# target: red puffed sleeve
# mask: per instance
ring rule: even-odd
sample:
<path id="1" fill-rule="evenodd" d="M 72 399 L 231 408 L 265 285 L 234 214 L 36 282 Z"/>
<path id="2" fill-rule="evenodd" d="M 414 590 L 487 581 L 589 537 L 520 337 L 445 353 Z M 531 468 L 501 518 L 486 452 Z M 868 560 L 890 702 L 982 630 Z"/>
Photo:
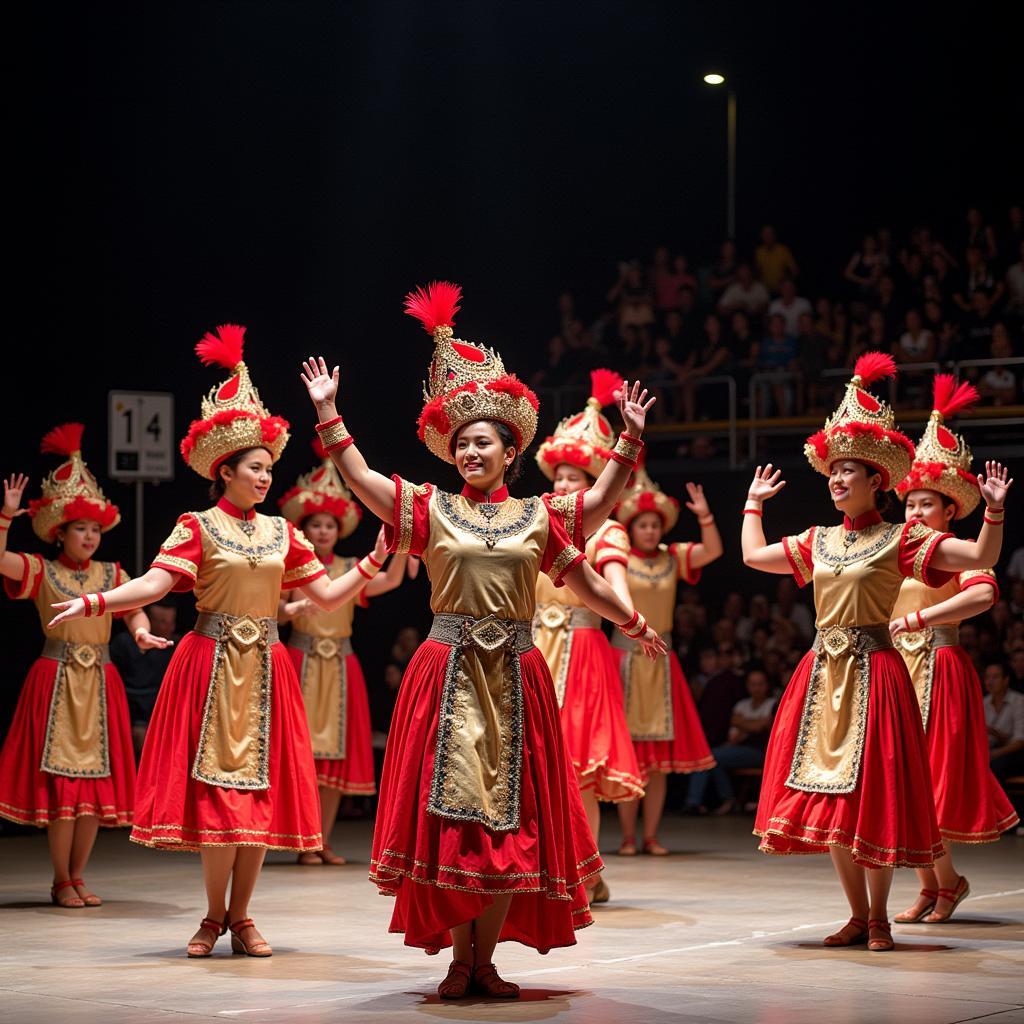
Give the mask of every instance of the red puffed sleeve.
<path id="1" fill-rule="evenodd" d="M 583 505 L 586 488 L 569 494 L 563 495 L 546 494 L 542 498 L 551 513 L 557 514 L 561 518 L 563 526 L 573 545 L 580 550 L 584 550 L 586 539 L 583 530 Z"/>
<path id="2" fill-rule="evenodd" d="M 562 515 L 549 507 L 545 500 L 545 507 L 549 520 L 549 532 L 540 570 L 547 574 L 556 587 L 564 586 L 564 576 L 568 571 L 586 560 L 586 556 L 573 544 L 565 527 Z"/>
<path id="3" fill-rule="evenodd" d="M 900 572 L 905 577 L 914 579 L 932 588 L 941 587 L 955 577 L 955 573 L 931 569 L 930 564 L 935 552 L 942 541 L 953 536 L 951 533 L 937 531 L 919 522 L 910 522 L 905 525 L 900 538 L 898 555 Z"/>
<path id="4" fill-rule="evenodd" d="M 669 551 L 677 563 L 677 577 L 690 585 L 694 585 L 699 581 L 701 574 L 701 568 L 692 566 L 692 553 L 695 545 L 692 541 L 683 543 L 674 543 L 669 546 Z"/>
<path id="5" fill-rule="evenodd" d="M 35 599 L 38 594 L 41 581 L 45 568 L 45 561 L 41 556 L 34 554 L 17 553 L 17 557 L 22 560 L 22 575 L 20 579 L 4 578 L 3 582 L 4 590 L 8 597 L 18 600 L 25 599 Z"/>
<path id="6" fill-rule="evenodd" d="M 601 573 L 607 564 L 617 563 L 627 567 L 630 544 L 627 531 L 620 523 L 609 521 L 598 531 L 594 548 L 594 568 Z"/>
<path id="7" fill-rule="evenodd" d="M 799 587 L 805 587 L 813 579 L 813 549 L 814 537 L 816 528 L 812 527 L 797 535 L 786 536 L 781 541 L 783 549 L 790 564 L 793 576 Z"/>
<path id="8" fill-rule="evenodd" d="M 283 590 L 305 585 L 326 573 L 326 569 L 317 557 L 313 544 L 289 521 L 287 525 L 289 545 L 285 557 L 285 570 L 281 584 Z"/>
<path id="9" fill-rule="evenodd" d="M 390 553 L 422 556 L 429 538 L 429 503 L 434 488 L 429 484 L 416 485 L 393 474 L 392 479 L 396 486 L 393 524 L 385 524 L 385 538 Z"/>
<path id="10" fill-rule="evenodd" d="M 958 585 L 961 592 L 972 586 L 979 585 L 987 585 L 992 587 L 994 592 L 992 596 L 993 603 L 999 600 L 1000 593 L 995 573 L 990 569 L 982 570 L 968 570 L 958 573 Z"/>
<path id="11" fill-rule="evenodd" d="M 199 524 L 193 513 L 185 513 L 179 517 L 171 533 L 163 543 L 158 554 L 151 564 L 152 568 L 161 568 L 176 575 L 173 592 L 187 592 L 194 587 L 202 560 L 202 543 Z"/>

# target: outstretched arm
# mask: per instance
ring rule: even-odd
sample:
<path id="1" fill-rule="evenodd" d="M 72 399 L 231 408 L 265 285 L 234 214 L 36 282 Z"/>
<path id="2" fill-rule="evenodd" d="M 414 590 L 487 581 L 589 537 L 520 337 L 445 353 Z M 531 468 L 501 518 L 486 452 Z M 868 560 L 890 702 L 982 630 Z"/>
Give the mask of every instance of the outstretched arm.
<path id="1" fill-rule="evenodd" d="M 53 604 L 58 613 L 48 624 L 48 628 L 52 628 L 62 622 L 86 616 L 87 609 L 93 614 L 100 612 L 123 612 L 138 609 L 160 600 L 170 592 L 175 582 L 175 574 L 160 568 L 151 568 L 142 576 L 100 594 L 84 596 Z M 102 609 L 98 607 L 97 598 L 102 598 Z"/>
<path id="2" fill-rule="evenodd" d="M 30 479 L 24 474 L 13 474 L 8 478 L 3 480 L 4 495 L 2 509 L 0 513 L 0 575 L 20 582 L 23 577 L 23 562 L 20 557 L 7 551 L 8 531 L 14 519 L 27 513 L 27 509 L 20 507 L 23 494 Z"/>
<path id="3" fill-rule="evenodd" d="M 768 573 L 787 575 L 792 571 L 782 543 L 768 544 L 764 535 L 762 521 L 763 503 L 778 493 L 785 485 L 780 469 L 773 472 L 773 465 L 769 464 L 763 468 L 758 466 L 749 489 L 744 511 L 741 538 L 743 560 L 745 565 Z"/>
<path id="4" fill-rule="evenodd" d="M 700 568 L 709 564 L 720 557 L 724 550 L 722 540 L 701 485 L 687 482 L 686 487 L 690 500 L 686 502 L 686 506 L 696 517 L 701 529 L 701 541 L 693 546 L 690 555 L 690 563 L 693 568 Z"/>
<path id="5" fill-rule="evenodd" d="M 372 513 L 387 524 L 393 523 L 396 495 L 396 488 L 393 480 L 369 468 L 365 460 L 352 442 L 331 452 L 331 458 L 354 493 Z M 339 421 L 339 433 L 347 434 L 337 410 L 336 403 L 340 374 L 338 365 L 329 373 L 324 358 L 311 356 L 303 364 L 302 380 L 317 411 L 318 419 L 321 424 Z M 326 447 L 330 447 L 329 439 L 321 434 Z"/>
<path id="6" fill-rule="evenodd" d="M 999 463 L 990 461 L 986 465 L 986 474 L 978 476 L 978 484 L 986 504 L 983 523 L 976 541 L 968 541 L 950 537 L 940 542 L 936 548 L 931 560 L 932 566 L 939 570 L 953 572 L 966 570 L 991 568 L 997 563 L 1001 551 L 1006 495 L 1014 480 L 1008 478 L 1008 470 Z"/>
<path id="7" fill-rule="evenodd" d="M 378 575 L 368 585 L 366 589 L 367 597 L 379 596 L 397 588 L 401 584 L 406 572 L 406 566 L 408 559 L 408 555 L 396 555 L 391 558 L 386 570 Z M 386 546 L 384 552 L 384 558 L 387 558 Z M 377 557 L 375 548 L 374 558 Z"/>
<path id="8" fill-rule="evenodd" d="M 950 624 L 957 624 L 967 619 L 984 613 L 995 603 L 996 589 L 988 584 L 977 583 L 945 600 L 929 607 L 892 620 L 890 624 L 890 632 L 893 638 L 905 632 L 914 631 L 919 628 Z"/>
<path id="9" fill-rule="evenodd" d="M 346 602 L 355 598 L 378 574 L 387 554 L 383 528 L 380 528 L 373 551 L 340 577 L 330 580 L 325 576 L 321 576 L 298 588 L 311 601 L 325 611 L 333 611 Z"/>
<path id="10" fill-rule="evenodd" d="M 609 516 L 617 503 L 633 469 L 641 448 L 640 444 L 647 413 L 656 400 L 652 395 L 649 399 L 647 389 L 641 390 L 639 381 L 634 382 L 631 388 L 624 379 L 621 390 L 615 393 L 625 428 L 616 445 L 616 451 L 622 460 L 613 457 L 609 460 L 594 485 L 585 492 L 583 500 L 583 531 L 585 536 L 591 535 Z"/>
<path id="11" fill-rule="evenodd" d="M 147 615 L 141 608 L 126 614 L 123 621 L 135 640 L 138 647 L 141 651 L 153 649 L 166 649 L 174 646 L 174 642 L 166 638 L 152 634 L 150 621 Z"/>

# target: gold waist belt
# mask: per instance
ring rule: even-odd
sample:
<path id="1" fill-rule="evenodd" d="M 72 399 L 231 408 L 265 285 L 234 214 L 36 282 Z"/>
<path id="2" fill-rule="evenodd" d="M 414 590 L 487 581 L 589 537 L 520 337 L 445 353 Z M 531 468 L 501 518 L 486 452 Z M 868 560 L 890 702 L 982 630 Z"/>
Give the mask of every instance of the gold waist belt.
<path id="1" fill-rule="evenodd" d="M 353 649 L 350 636 L 320 637 L 293 629 L 288 641 L 288 645 L 308 655 L 329 660 L 338 657 L 344 658 L 353 653 Z"/>
<path id="2" fill-rule="evenodd" d="M 193 629 L 196 633 L 221 642 L 230 642 L 244 650 L 256 644 L 262 647 L 269 646 L 279 641 L 278 622 L 273 618 L 256 618 L 248 615 L 236 616 L 215 612 L 199 612 Z"/>
<path id="3" fill-rule="evenodd" d="M 896 645 L 909 654 L 946 647 L 957 646 L 959 642 L 959 626 L 954 624 L 948 624 L 902 633 L 896 639 Z"/>
<path id="4" fill-rule="evenodd" d="M 599 629 L 601 625 L 601 617 L 590 609 L 584 607 L 564 605 L 556 602 L 537 605 L 534 622 L 546 628 L 554 630 L 564 627 L 570 630 L 575 629 L 588 628 Z"/>
<path id="5" fill-rule="evenodd" d="M 523 654 L 534 646 L 530 620 L 505 620 L 492 615 L 479 619 L 466 615 L 451 613 L 440 613 L 435 615 L 428 638 L 454 647 L 466 647 L 474 645 L 487 652 L 493 652 L 503 647 Z"/>
<path id="6" fill-rule="evenodd" d="M 109 644 L 92 644 L 67 641 L 52 637 L 47 637 L 44 642 L 43 648 L 40 656 L 63 663 L 73 662 L 85 669 L 90 668 L 97 664 L 104 665 L 110 663 Z"/>
<path id="7" fill-rule="evenodd" d="M 865 654 L 894 647 L 888 623 L 863 626 L 841 626 L 837 625 L 821 628 L 817 631 L 812 649 L 816 655 L 824 653 L 836 658 L 846 655 Z"/>

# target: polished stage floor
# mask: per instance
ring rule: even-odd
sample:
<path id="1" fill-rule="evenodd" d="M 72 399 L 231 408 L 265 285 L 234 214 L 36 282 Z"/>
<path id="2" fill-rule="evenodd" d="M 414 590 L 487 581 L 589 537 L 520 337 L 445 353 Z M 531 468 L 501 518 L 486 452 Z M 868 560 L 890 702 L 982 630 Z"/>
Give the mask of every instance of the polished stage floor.
<path id="1" fill-rule="evenodd" d="M 434 992 L 449 957 L 427 957 L 386 932 L 391 906 L 365 879 L 370 825 L 343 821 L 335 832 L 335 848 L 357 862 L 342 868 L 300 868 L 281 854 L 272 854 L 251 912 L 276 952 L 270 961 L 232 956 L 225 937 L 210 960 L 187 961 L 182 950 L 203 914 L 197 857 L 155 853 L 129 844 L 125 833 L 102 833 L 88 881 L 108 902 L 100 909 L 62 911 L 48 905 L 48 860 L 42 835 L 0 841 L 0 1021 L 124 1024 L 215 1019 L 244 1022 L 550 1021 L 595 1024 L 686 1022 L 757 1022 L 761 1024 L 943 1024 L 983 1020 L 988 1024 L 1024 1023 L 1024 838 L 1005 839 L 995 846 L 960 848 L 959 864 L 974 892 L 950 925 L 897 927 L 895 953 L 823 949 L 819 939 L 847 917 L 828 859 L 756 855 L 748 818 L 667 820 L 661 836 L 676 853 L 667 859 L 606 857 L 613 902 L 596 910 L 596 925 L 579 933 L 579 945 L 541 957 L 514 944 L 500 946 L 497 959 L 504 974 L 524 987 L 518 1004 L 478 999 L 446 1005 Z M 911 872 L 897 873 L 894 913 L 917 892 Z M 617 829 L 608 818 L 606 846 L 617 842 Z"/>

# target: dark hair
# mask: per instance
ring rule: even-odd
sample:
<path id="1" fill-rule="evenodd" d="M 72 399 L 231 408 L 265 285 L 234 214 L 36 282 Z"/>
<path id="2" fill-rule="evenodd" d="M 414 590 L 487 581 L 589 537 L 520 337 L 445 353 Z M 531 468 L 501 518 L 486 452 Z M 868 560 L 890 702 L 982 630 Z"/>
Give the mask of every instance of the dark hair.
<path id="1" fill-rule="evenodd" d="M 893 503 L 890 493 L 880 487 L 875 493 L 875 506 L 880 515 L 885 516 L 891 511 Z M 868 466 L 870 476 L 877 471 L 871 471 Z"/>
<path id="2" fill-rule="evenodd" d="M 1008 678 L 1012 677 L 1012 671 L 1007 661 L 1000 659 L 994 659 L 985 663 L 984 671 L 991 667 L 997 667 L 1000 671 L 1002 678 Z"/>
<path id="3" fill-rule="evenodd" d="M 482 419 L 474 422 L 484 422 L 490 425 L 494 430 L 505 449 L 512 447 L 516 449 L 516 454 L 512 462 L 504 472 L 503 482 L 507 486 L 513 484 L 520 478 L 522 471 L 522 454 L 511 428 L 503 422 L 492 419 Z M 450 445 L 450 450 L 453 456 L 458 437 L 462 428 L 453 435 Z"/>
<path id="4" fill-rule="evenodd" d="M 226 489 L 223 477 L 220 472 L 222 467 L 227 467 L 234 471 L 249 453 L 258 450 L 263 450 L 263 446 L 257 446 L 236 452 L 221 461 L 217 466 L 214 479 L 209 487 L 209 499 L 215 502 L 224 496 Z"/>

